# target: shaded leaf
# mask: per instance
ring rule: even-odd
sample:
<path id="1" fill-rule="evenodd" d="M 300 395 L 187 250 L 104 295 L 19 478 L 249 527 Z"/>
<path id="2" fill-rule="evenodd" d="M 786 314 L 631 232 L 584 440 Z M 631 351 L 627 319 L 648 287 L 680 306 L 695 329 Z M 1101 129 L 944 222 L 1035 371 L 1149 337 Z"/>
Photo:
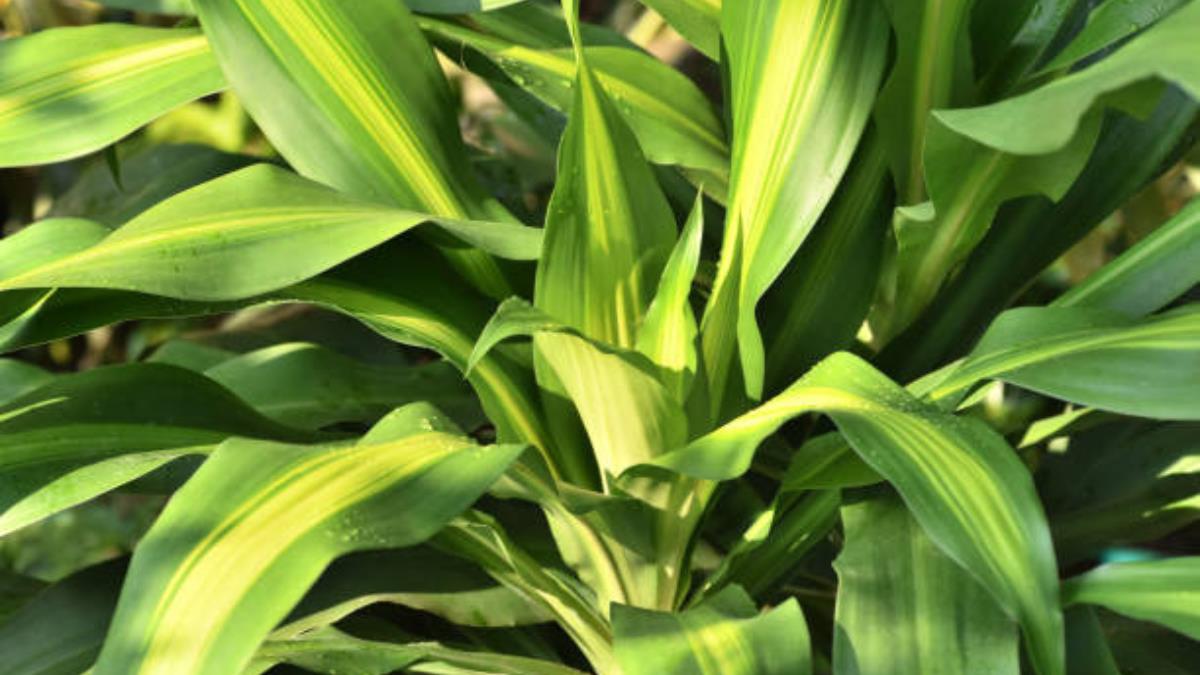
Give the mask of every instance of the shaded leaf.
<path id="1" fill-rule="evenodd" d="M 226 85 L 203 35 L 193 29 L 162 29 L 120 24 L 102 24 L 92 26 L 51 29 L 29 36 L 4 40 L 0 48 L 0 158 L 0 166 L 25 166 L 65 160 L 99 150 L 181 104 L 221 90 Z"/>

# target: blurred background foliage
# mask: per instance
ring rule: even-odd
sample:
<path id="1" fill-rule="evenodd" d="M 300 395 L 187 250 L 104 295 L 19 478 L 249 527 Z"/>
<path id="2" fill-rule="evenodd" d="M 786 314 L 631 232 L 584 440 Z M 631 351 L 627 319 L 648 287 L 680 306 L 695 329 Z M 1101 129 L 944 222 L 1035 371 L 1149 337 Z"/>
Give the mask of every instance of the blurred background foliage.
<path id="1" fill-rule="evenodd" d="M 276 154 L 231 93 L 224 93 L 178 108 L 104 152 L 55 165 L 0 170 L 0 235 L 8 236 L 36 220 L 50 216 L 81 216 L 117 226 L 171 193 L 256 161 L 279 161 Z M 237 353 L 281 342 L 314 342 L 368 364 L 389 365 L 426 362 L 435 356 L 382 339 L 351 320 L 310 307 L 292 305 L 251 309 L 216 317 L 131 322 L 25 350 L 12 356 L 52 372 L 80 371 L 111 363 L 152 359 L 160 349 L 178 349 L 181 342 Z M 53 581 L 100 561 L 124 555 L 150 524 L 164 501 L 161 497 L 121 494 L 106 496 L 0 540 L 0 614 L 34 589 L 28 585 Z M 532 224 L 540 223 L 554 178 L 555 134 L 523 123 L 484 81 L 443 55 L 443 65 L 461 101 L 460 124 L 479 171 L 494 193 Z M 1023 301 L 1042 302 L 1078 282 L 1153 231 L 1200 190 L 1200 150 L 1194 150 L 1075 245 L 1026 290 Z M 7 39 L 56 27 L 115 21 L 160 26 L 186 25 L 191 19 L 157 12 L 185 0 L 105 0 L 104 6 L 88 0 L 0 0 L 0 38 Z M 686 73 L 714 100 L 719 96 L 720 74 L 715 64 L 697 54 L 656 14 L 634 0 L 583 1 L 584 19 L 609 25 L 643 48 Z M 978 409 L 999 429 L 1019 429 L 1042 412 L 1043 399 L 996 385 Z M 1171 535 L 1176 540 L 1200 540 L 1200 531 L 1194 526 Z M 561 130 L 562 119 L 547 121 Z"/>

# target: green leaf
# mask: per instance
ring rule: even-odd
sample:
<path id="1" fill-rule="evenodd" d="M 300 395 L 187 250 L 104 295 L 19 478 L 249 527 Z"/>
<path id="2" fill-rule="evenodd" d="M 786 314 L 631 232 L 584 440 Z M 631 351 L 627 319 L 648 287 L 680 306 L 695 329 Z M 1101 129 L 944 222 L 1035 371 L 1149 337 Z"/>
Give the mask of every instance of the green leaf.
<path id="1" fill-rule="evenodd" d="M 1105 94 L 1117 92 L 1143 80 L 1158 78 L 1177 84 L 1196 98 L 1200 96 L 1200 57 L 1193 48 L 1195 31 L 1200 28 L 1200 5 L 1190 3 L 1159 22 L 1109 56 L 1098 63 L 1022 95 L 980 108 L 940 111 L 934 114 L 949 130 L 1006 153 L 1028 155 L 1052 153 L 1065 148 L 1077 134 L 1081 120 L 1093 106 L 1110 104 L 1121 99 L 1104 99 Z M 1028 124 L 1028 120 L 1040 120 L 1039 124 Z"/>
<path id="2" fill-rule="evenodd" d="M 1200 420 L 1200 383 L 1194 375 L 1200 355 L 1200 307 L 1188 306 L 1139 321 L 1111 311 L 1076 307 L 1017 308 L 1000 316 L 965 360 L 949 369 L 949 373 L 926 389 L 933 399 L 949 399 L 981 379 L 998 379 L 1060 399 L 1105 410 L 1162 419 Z"/>
<path id="3" fill-rule="evenodd" d="M 698 50 L 713 60 L 720 59 L 720 22 L 722 10 L 722 0 L 641 0 L 644 5 L 657 12 L 674 28 Z"/>
<path id="4" fill-rule="evenodd" d="M 557 181 L 547 210 L 545 239 L 537 273 L 534 300 L 538 308 L 590 338 L 618 347 L 633 348 L 637 333 L 676 238 L 674 216 L 633 135 L 588 64 L 582 48 L 577 44 L 577 68 L 571 115 L 559 149 Z M 572 27 L 578 19 L 570 17 Z"/>
<path id="5" fill-rule="evenodd" d="M 980 84 L 985 100 L 992 100 L 1008 94 L 1030 76 L 1031 71 L 1059 44 L 1057 39 L 1089 7 L 1073 0 L 1019 0 L 1015 3 L 1005 0 L 976 0 L 978 5 L 973 22 L 973 40 L 993 43 L 983 52 L 976 50 L 977 57 L 982 56 L 977 72 L 986 73 Z"/>
<path id="6" fill-rule="evenodd" d="M 490 306 L 485 300 L 475 295 L 422 246 L 383 246 L 327 274 L 278 293 L 279 300 L 313 303 L 351 316 L 390 340 L 435 350 L 465 372 L 468 378 L 490 420 L 496 425 L 500 442 L 526 442 L 538 447 L 555 476 L 571 463 L 559 448 L 550 442 L 529 367 L 506 354 L 495 352 L 473 364 L 467 363 Z M 394 274 L 395 269 L 406 269 L 405 275 Z"/>
<path id="7" fill-rule="evenodd" d="M 983 107 L 935 112 L 936 123 L 930 128 L 924 158 L 927 185 L 932 201 L 918 209 L 902 210 L 896 233 L 897 247 L 894 287 L 884 290 L 885 305 L 877 311 L 872 327 L 883 342 L 910 325 L 932 300 L 944 281 L 983 238 L 1001 203 L 1015 197 L 1038 193 L 1058 201 L 1083 169 L 1099 129 L 1100 113 L 1108 104 L 1142 110 L 1158 86 L 1153 77 L 1175 83 L 1195 96 L 1200 92 L 1200 59 L 1194 58 L 1191 37 L 1200 26 L 1200 7 L 1180 9 L 1099 63 L 1017 97 Z M 1031 125 L 1027 120 L 1045 120 Z"/>
<path id="8" fill-rule="evenodd" d="M 995 224 L 943 292 L 936 304 L 909 330 L 887 345 L 877 362 L 902 381 L 913 379 L 963 354 L 970 347 L 961 336 L 981 334 L 998 313 L 1009 307 L 1036 277 L 1159 174 L 1162 166 L 1174 163 L 1180 144 L 1185 142 L 1199 106 L 1176 88 L 1170 88 L 1145 122 L 1113 111 L 1108 114 L 1095 150 L 1075 184 L 1058 204 L 1039 196 L 1026 197 L 1001 209 Z"/>
<path id="9" fill-rule="evenodd" d="M 785 582 L 809 550 L 821 542 L 835 525 L 842 495 L 836 490 L 817 491 L 801 496 L 782 485 L 779 493 L 769 507 L 758 514 L 708 578 L 693 598 L 693 602 L 707 598 L 715 590 L 719 590 L 733 584 L 744 589 L 756 598 L 771 593 L 780 582 Z"/>
<path id="10" fill-rule="evenodd" d="M 763 329 L 767 347 L 766 383 L 768 391 L 773 393 L 786 386 L 826 355 L 851 346 L 867 314 L 880 276 L 886 235 L 892 219 L 893 192 L 885 154 L 876 134 L 869 127 L 852 163 L 825 212 L 807 240 L 764 299 L 760 316 L 764 317 Z"/>
<path id="11" fill-rule="evenodd" d="M 884 480 L 855 453 L 846 440 L 836 433 L 827 433 L 808 440 L 793 453 L 787 471 L 782 479 L 781 490 L 792 491 L 819 489 L 858 487 L 877 483 Z"/>
<path id="12" fill-rule="evenodd" d="M 856 357 L 840 352 L 828 358 L 783 393 L 681 449 L 656 458 L 653 463 L 694 477 L 722 480 L 744 473 L 758 444 L 788 420 L 800 414 L 819 411 L 829 414 L 856 453 L 898 490 L 911 512 L 936 545 L 975 576 L 1009 614 L 1019 618 L 1038 672 L 1049 675 L 1063 672 L 1062 618 L 1058 608 L 1056 567 L 1048 528 L 1029 474 L 1004 439 L 978 420 L 959 418 L 927 406 Z"/>
<path id="13" fill-rule="evenodd" d="M 1040 491 L 1049 516 L 1061 565 L 1095 556 L 1106 547 L 1135 544 L 1160 538 L 1200 518 L 1200 427 L 1194 423 L 1166 424 L 1116 417 L 1109 422 L 1071 432 L 1067 450 L 1047 452 L 1039 471 Z"/>
<path id="14" fill-rule="evenodd" d="M 1124 0 L 1106 0 L 1090 13 L 1086 25 L 1072 41 L 1049 62 L 1041 67 L 1041 73 L 1065 68 L 1155 23 L 1187 2 L 1189 0 L 1170 0 L 1149 3 Z"/>
<path id="15" fill-rule="evenodd" d="M 479 361 L 501 341 L 518 336 L 534 335 L 536 346 L 578 410 L 588 434 L 597 461 L 609 481 L 631 467 L 649 462 L 667 449 L 680 447 L 686 439 L 687 421 L 681 405 L 657 379 L 657 369 L 639 353 L 615 349 L 585 337 L 522 300 L 514 298 L 503 302 L 480 336 L 469 361 L 469 366 Z"/>
<path id="16" fill-rule="evenodd" d="M 716 283 L 702 322 L 703 353 L 715 419 L 728 387 L 735 339 L 740 351 L 746 393 L 755 398 L 762 393 L 764 373 L 763 348 L 755 318 L 756 305 L 807 237 L 840 181 L 868 119 L 887 56 L 886 19 L 874 4 L 849 2 L 796 3 L 779 0 L 753 0 L 722 5 L 722 27 L 731 86 L 726 94 L 733 112 L 731 190 L 725 235 Z"/>
<path id="17" fill-rule="evenodd" d="M 165 145 L 155 144 L 136 150 L 120 159 L 126 189 L 119 189 L 101 162 L 94 162 L 83 171 L 68 191 L 56 199 L 49 215 L 53 217 L 72 217 L 85 218 L 112 228 L 122 225 L 149 208 L 175 194 L 225 174 L 246 167 L 256 161 L 251 157 L 226 153 L 201 145 Z"/>
<path id="18" fill-rule="evenodd" d="M 466 561 L 424 545 L 396 550 L 366 552 L 343 557 L 333 562 L 280 627 L 271 632 L 274 638 L 294 638 L 319 628 L 332 625 L 355 612 L 379 603 L 398 604 L 431 613 L 459 625 L 485 627 L 511 627 L 550 621 L 553 617 L 539 605 L 506 587 L 499 586 L 475 566 Z"/>
<path id="19" fill-rule="evenodd" d="M 449 648 L 438 643 L 420 642 L 400 644 L 361 640 L 332 629 L 323 629 L 293 640 L 274 640 L 266 642 L 256 655 L 253 667 L 264 669 L 275 663 L 287 663 L 302 667 L 307 671 L 335 675 L 349 673 L 356 675 L 385 675 L 396 672 L 486 673 L 497 675 L 582 675 L 580 671 L 548 661 L 496 653 Z"/>
<path id="20" fill-rule="evenodd" d="M 1053 302 L 1055 306 L 1082 306 L 1108 309 L 1132 316 L 1140 316 L 1156 311 L 1182 295 L 1200 282 L 1200 200 L 1195 200 L 1182 209 L 1148 236 L 1069 290 Z"/>
<path id="21" fill-rule="evenodd" d="M 893 252 L 891 273 L 886 279 L 870 324 L 877 343 L 882 344 L 912 323 L 928 305 L 949 276 L 984 238 L 1001 204 L 1013 198 L 1038 193 L 1056 201 L 1061 199 L 1085 164 L 1099 131 L 1099 115 L 1089 116 L 1067 147 L 1056 153 L 1024 156 L 1005 154 L 956 134 L 935 121 L 928 128 L 924 153 L 925 181 L 931 200 L 912 207 L 898 209 L 894 227 L 895 248 Z"/>
<path id="22" fill-rule="evenodd" d="M 363 363 L 310 343 L 282 343 L 227 360 L 204 371 L 206 376 L 225 387 L 262 414 L 281 423 L 300 428 L 317 429 L 337 422 L 374 421 L 392 409 L 417 400 L 429 401 L 466 425 L 478 425 L 480 420 L 461 375 L 449 363 L 437 362 L 425 366 L 399 367 Z"/>
<path id="23" fill-rule="evenodd" d="M 1152 561 L 1109 564 L 1063 582 L 1063 605 L 1084 604 L 1099 605 L 1133 618 L 1157 623 L 1184 634 L 1195 640 L 1200 640 L 1200 572 L 1200 557 L 1180 557 Z"/>
<path id="24" fill-rule="evenodd" d="M 921 0 L 887 0 L 884 4 L 888 11 L 896 41 L 896 56 L 891 72 L 878 97 L 874 116 L 880 140 L 885 147 L 896 183 L 898 203 L 913 204 L 924 201 L 923 156 L 930 112 L 935 109 L 959 106 L 972 102 L 974 85 L 971 65 L 968 24 L 974 0 L 954 0 L 932 3 Z"/>
<path id="25" fill-rule="evenodd" d="M 226 85 L 203 36 L 197 30 L 152 28 L 118 24 L 103 24 L 94 26 L 51 29 L 29 36 L 3 40 L 0 50 L 0 166 L 9 167 L 51 163 L 84 155 L 109 145 L 179 105 L 221 90 Z"/>
<path id="26" fill-rule="evenodd" d="M 0 534 L 6 534 L 129 482 L 181 456 L 206 453 L 227 437 L 240 436 L 296 441 L 315 440 L 313 434 L 276 424 L 252 410 L 222 387 L 191 371 L 160 364 L 137 364 L 104 368 L 61 377 L 0 407 Z"/>
<path id="27" fill-rule="evenodd" d="M 590 590 L 573 577 L 552 566 L 545 565 L 517 546 L 495 519 L 480 512 L 470 512 L 450 524 L 435 540 L 437 546 L 474 562 L 500 583 L 541 604 L 554 614 L 559 625 L 581 650 L 597 672 L 611 672 L 614 668 L 611 627 L 605 616 L 596 605 Z"/>
<path id="28" fill-rule="evenodd" d="M 54 378 L 52 374 L 38 367 L 23 361 L 4 359 L 0 361 L 0 405 L 6 404 L 22 395 L 47 383 Z"/>
<path id="29" fill-rule="evenodd" d="M 1066 627 L 1068 675 L 1120 675 L 1120 671 L 1113 657 L 1099 623 L 1093 611 L 1086 607 L 1074 607 L 1065 612 Z"/>
<path id="30" fill-rule="evenodd" d="M 0 283 L 0 290 L 53 287 L 85 287 L 135 291 L 191 300 L 233 300 L 276 290 L 318 274 L 339 263 L 431 219 L 427 216 L 363 202 L 340 194 L 270 165 L 258 165 L 221 177 L 166 200 L 85 250 L 63 250 L 40 266 L 9 273 Z M 444 221 L 456 236 L 520 257 L 536 256 L 538 232 L 516 225 L 484 226 L 478 223 Z"/>
<path id="31" fill-rule="evenodd" d="M 676 165 L 705 172 L 709 184 L 706 188 L 718 195 L 724 196 L 727 180 L 729 152 L 722 125 L 711 104 L 697 86 L 677 70 L 641 51 L 629 47 L 591 46 L 584 49 L 585 57 L 599 84 L 631 131 L 648 160 L 657 164 Z M 566 113 L 573 108 L 575 65 L 571 49 L 539 48 L 472 30 L 446 21 L 422 18 L 417 22 L 435 38 L 444 43 L 443 50 L 455 55 L 464 47 L 478 50 L 523 90 L 558 111 Z"/>
<path id="32" fill-rule="evenodd" d="M 403 3 L 396 0 L 362 0 L 352 3 L 310 0 L 282 3 L 269 0 L 194 0 L 200 19 L 234 91 L 277 150 L 302 174 L 360 198 L 457 219 L 508 220 L 512 218 L 476 181 L 460 136 L 450 91 L 432 52 Z M 509 283 L 495 260 L 476 252 L 450 250 L 449 259 L 480 288 L 500 298 L 512 293 Z"/>
<path id="33" fill-rule="evenodd" d="M 97 565 L 76 573 L 44 589 L 0 626 L 0 671 L 10 675 L 77 675 L 90 667 L 99 651 L 118 596 L 127 561 L 118 560 Z"/>
<path id="34" fill-rule="evenodd" d="M 981 585 L 933 544 L 898 500 L 885 495 L 844 506 L 841 513 L 847 541 L 834 564 L 839 580 L 833 658 L 836 675 L 882 675 L 986 673 L 990 675 L 1019 674 L 1017 630 Z"/>
<path id="35" fill-rule="evenodd" d="M 523 2 L 525 0 L 405 0 L 405 4 L 413 11 L 439 14 L 454 14 L 469 13 L 494 10 Z"/>
<path id="36" fill-rule="evenodd" d="M 703 232 L 703 197 L 699 193 L 691 214 L 664 270 L 656 293 L 637 334 L 637 349 L 662 368 L 664 381 L 680 401 L 684 400 L 697 366 L 696 338 L 697 334 L 696 320 L 690 302 L 690 294 L 700 257 Z"/>
<path id="37" fill-rule="evenodd" d="M 614 643 L 618 662 L 626 675 L 657 675 L 663 673 L 741 675 L 808 675 L 811 671 L 808 632 L 798 604 L 793 598 L 765 614 L 759 614 L 752 600 L 738 587 L 730 587 L 701 606 L 678 613 L 658 612 L 621 605 L 613 606 Z"/>
<path id="38" fill-rule="evenodd" d="M 521 446 L 476 446 L 465 438 L 439 431 L 424 431 L 418 414 L 404 435 L 392 428 L 389 437 L 358 445 L 296 446 L 237 440 L 224 443 L 176 494 L 135 553 L 108 638 L 94 671 L 99 675 L 165 668 L 195 673 L 235 673 L 248 663 L 259 643 L 336 556 L 359 549 L 411 545 L 428 538 L 485 491 L 519 454 Z"/>
<path id="39" fill-rule="evenodd" d="M 191 0 L 97 0 L 101 5 L 114 8 L 171 15 L 190 15 L 194 13 Z"/>

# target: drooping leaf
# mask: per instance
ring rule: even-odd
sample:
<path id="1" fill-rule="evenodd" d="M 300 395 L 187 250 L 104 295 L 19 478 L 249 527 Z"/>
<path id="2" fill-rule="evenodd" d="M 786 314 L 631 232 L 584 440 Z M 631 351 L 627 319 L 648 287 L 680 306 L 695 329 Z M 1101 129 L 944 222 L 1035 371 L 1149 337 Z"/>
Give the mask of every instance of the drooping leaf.
<path id="1" fill-rule="evenodd" d="M 388 603 L 402 605 L 429 612 L 459 625 L 487 627 L 508 627 L 549 621 L 553 616 L 523 596 L 505 587 L 499 586 L 480 570 L 466 561 L 423 545 L 398 550 L 366 552 L 343 557 L 333 562 L 283 623 L 271 633 L 274 638 L 293 638 L 319 628 L 332 625 L 355 612 L 375 604 Z"/>
<path id="2" fill-rule="evenodd" d="M 405 245 L 381 248 L 338 268 L 334 272 L 279 292 L 279 299 L 313 303 L 351 316 L 390 340 L 435 350 L 462 370 L 471 369 L 467 376 L 490 420 L 496 425 L 500 442 L 526 442 L 538 448 L 556 476 L 573 461 L 550 442 L 545 421 L 539 410 L 536 388 L 527 367 L 504 353 L 495 352 L 473 364 L 467 363 L 490 306 L 447 270 L 427 249 Z M 398 268 L 407 270 L 407 275 L 391 273 Z"/>
<path id="3" fill-rule="evenodd" d="M 1092 107 L 1121 99 L 1105 99 L 1104 95 L 1116 92 L 1141 81 L 1156 78 L 1172 82 L 1192 94 L 1193 98 L 1200 97 L 1200 58 L 1192 47 L 1192 38 L 1200 24 L 1200 5 L 1188 4 L 1159 22 L 1103 60 L 1087 68 L 1022 95 L 980 108 L 940 111 L 934 114 L 941 123 L 954 132 L 1006 153 L 1028 155 L 1052 153 L 1065 148 L 1077 134 L 1083 118 Z M 1041 120 L 1040 124 L 1025 124 L 1029 120 Z"/>
<path id="4" fill-rule="evenodd" d="M 1106 410 L 1161 419 L 1200 419 L 1200 383 L 1194 375 L 1200 356 L 1200 307 L 1187 306 L 1141 321 L 1110 311 L 1076 307 L 1017 308 L 999 316 L 971 354 L 926 390 L 935 399 L 948 399 L 981 379 L 996 378 L 1061 399 Z"/>
<path id="5" fill-rule="evenodd" d="M 299 173 L 361 198 L 456 219 L 506 220 L 511 217 L 476 181 L 458 130 L 448 87 L 433 54 L 403 2 L 388 0 L 362 0 L 357 2 L 253 0 L 194 0 L 201 22 L 232 88 L 271 142 Z M 449 259 L 480 288 L 500 298 L 511 293 L 510 283 L 495 260 L 477 252 L 450 250 Z"/>
<path id="6" fill-rule="evenodd" d="M 1187 2 L 1187 0 L 1171 0 L 1149 3 L 1120 0 L 1106 0 L 1089 14 L 1086 27 L 1072 39 L 1071 43 L 1040 69 L 1044 72 L 1065 68 L 1155 23 Z"/>
<path id="7" fill-rule="evenodd" d="M 94 672 L 100 675 L 166 668 L 197 673 L 235 673 L 249 662 L 258 644 L 299 599 L 333 558 L 356 549 L 411 545 L 428 538 L 477 498 L 519 454 L 521 446 L 479 446 L 451 433 L 423 430 L 418 415 L 405 435 L 392 428 L 389 439 L 356 445 L 296 446 L 250 441 L 231 441 L 223 444 L 176 494 L 135 553 L 111 629 Z"/>
<path id="8" fill-rule="evenodd" d="M 728 148 L 721 123 L 703 93 L 681 73 L 649 55 L 629 47 L 591 46 L 585 48 L 586 60 L 594 72 L 595 78 L 633 134 L 647 159 L 657 164 L 674 165 L 702 171 L 711 184 L 705 187 L 718 195 L 724 195 L 728 166 Z M 558 111 L 566 113 L 571 110 L 575 96 L 573 90 L 575 67 L 572 50 L 563 48 L 537 48 L 476 31 L 446 21 L 423 18 L 417 22 L 436 38 L 455 48 L 468 47 L 482 53 L 522 89 Z"/>
<path id="9" fill-rule="evenodd" d="M 94 370 L 61 377 L 0 407 L 0 534 L 11 532 L 129 482 L 181 456 L 210 452 L 212 447 L 232 435 L 295 441 L 317 440 L 312 434 L 280 425 L 256 413 L 226 390 L 200 375 L 175 367 L 156 364 L 135 364 Z"/>
<path id="10" fill-rule="evenodd" d="M 1025 197 L 1001 209 L 997 221 L 932 307 L 907 331 L 887 345 L 877 362 L 902 381 L 916 378 L 966 352 L 971 346 L 961 337 L 981 334 L 1000 311 L 1009 306 L 1033 279 L 1161 172 L 1161 167 L 1174 161 L 1178 146 L 1185 140 L 1198 108 L 1194 101 L 1173 87 L 1166 92 L 1155 110 L 1144 122 L 1116 112 L 1108 113 L 1096 149 L 1078 180 L 1058 204 L 1039 196 Z"/>
<path id="11" fill-rule="evenodd" d="M 728 95 L 733 114 L 731 192 L 720 266 L 712 295 L 702 323 L 705 362 L 714 418 L 724 400 L 735 342 L 739 348 L 746 392 L 754 398 L 762 393 L 765 356 L 754 313 L 759 301 L 799 248 L 834 192 L 865 126 L 887 57 L 886 20 L 879 8 L 870 3 L 843 2 L 801 3 L 773 0 L 724 3 L 722 10 L 722 33 L 728 60 L 730 87 Z"/>
<path id="12" fill-rule="evenodd" d="M 885 495 L 842 506 L 842 516 L 847 542 L 834 564 L 839 580 L 833 659 L 836 675 L 881 675 L 985 673 L 999 675 L 1020 673 L 1016 628 L 977 581 L 937 549 L 897 499 Z"/>
<path id="13" fill-rule="evenodd" d="M 1100 114 L 1106 105 L 1143 106 L 1154 99 L 1155 78 L 1175 83 L 1195 97 L 1200 90 L 1200 60 L 1194 58 L 1190 37 L 1200 26 L 1200 10 L 1187 6 L 1166 18 L 1101 62 L 1025 94 L 983 107 L 937 111 L 928 137 L 924 158 L 927 186 L 932 200 L 915 209 L 903 210 L 896 231 L 897 246 L 894 285 L 883 294 L 887 305 L 877 310 L 873 329 L 886 340 L 910 325 L 934 297 L 946 279 L 984 237 L 1001 203 L 1022 195 L 1041 194 L 1058 201 L 1084 167 L 1099 130 Z M 1046 124 L 1026 124 L 1026 120 L 1047 120 Z"/>
<path id="14" fill-rule="evenodd" d="M 34 365 L 22 361 L 11 359 L 2 359 L 0 363 L 0 406 L 22 395 L 47 383 L 54 378 L 52 374 Z"/>
<path id="15" fill-rule="evenodd" d="M 49 163 L 77 157 L 103 148 L 179 105 L 221 90 L 226 84 L 203 35 L 193 29 L 162 29 L 120 24 L 52 29 L 34 35 L 3 40 L 0 52 L 0 167 L 24 166 Z"/>
<path id="16" fill-rule="evenodd" d="M 663 673 L 692 673 L 732 675 L 808 675 L 811 671 L 808 632 L 798 604 L 793 598 L 765 614 L 759 614 L 753 602 L 741 589 L 731 586 L 702 605 L 679 613 L 656 612 L 622 605 L 613 607 L 614 644 L 618 663 L 626 675 L 649 675 Z"/>
<path id="17" fill-rule="evenodd" d="M 1200 590 L 1200 557 L 1179 557 L 1143 562 L 1115 563 L 1105 565 L 1077 577 L 1066 580 L 1063 585 L 1063 601 L 1065 605 L 1080 604 L 1100 605 L 1133 618 L 1158 623 L 1188 636 L 1194 640 L 1200 639 Z"/>
<path id="18" fill-rule="evenodd" d="M 582 675 L 580 671 L 548 661 L 491 652 L 456 649 L 435 643 L 419 642 L 403 644 L 361 640 L 334 629 L 322 629 L 295 639 L 267 641 L 259 650 L 251 666 L 252 672 L 262 672 L 275 663 L 287 663 L 302 667 L 307 671 L 332 675 L 351 673 L 355 675 L 384 675 L 402 670 L 432 670 L 425 672 L 484 673 L 499 675 Z"/>
<path id="19" fill-rule="evenodd" d="M 452 522 L 435 540 L 437 546 L 473 561 L 497 581 L 546 607 L 556 618 L 559 624 L 581 650 L 597 672 L 610 672 L 615 666 L 612 643 L 612 628 L 602 612 L 595 604 L 594 597 L 578 580 L 553 567 L 546 567 L 517 545 L 496 520 L 480 512 L 470 512 Z"/>
<path id="20" fill-rule="evenodd" d="M 460 374 L 449 363 L 441 362 L 418 367 L 398 367 L 363 363 L 310 343 L 283 343 L 230 359 L 204 371 L 206 376 L 224 386 L 265 416 L 290 426 L 313 429 L 344 421 L 374 421 L 392 409 L 417 400 L 428 401 L 468 425 L 479 423 L 478 414 L 473 412 L 469 392 Z"/>
<path id="21" fill-rule="evenodd" d="M 6 275 L 0 282 L 0 290 L 54 287 L 84 287 L 134 291 L 190 300 L 233 300 L 276 290 L 318 274 L 359 253 L 431 219 L 426 215 L 393 209 L 353 199 L 269 165 L 257 165 L 211 181 L 164 201 L 84 250 L 57 250 L 54 259 Z M 535 230 L 515 225 L 488 224 L 445 221 L 451 231 L 476 243 L 523 257 L 535 256 L 539 237 Z"/>
<path id="22" fill-rule="evenodd" d="M 154 144 L 134 151 L 120 159 L 126 188 L 121 190 L 113 181 L 108 170 L 100 163 L 94 163 L 84 170 L 69 190 L 55 200 L 49 216 L 85 218 L 112 228 L 122 225 L 152 206 L 177 193 L 254 163 L 251 157 L 226 153 L 201 145 Z"/>
<path id="23" fill-rule="evenodd" d="M 1054 302 L 1055 306 L 1086 306 L 1113 310 L 1132 316 L 1141 316 L 1158 310 L 1185 293 L 1200 282 L 1200 201 L 1194 201 L 1182 209 L 1143 240 L 1070 289 Z"/>
<path id="24" fill-rule="evenodd" d="M 979 421 L 955 417 L 923 404 L 853 355 L 838 353 L 828 358 L 783 393 L 681 449 L 656 458 L 654 463 L 698 478 L 727 479 L 744 473 L 758 444 L 788 420 L 806 412 L 822 412 L 831 416 L 850 445 L 867 463 L 895 487 L 928 536 L 939 548 L 975 576 L 1007 612 L 1019 619 L 1028 642 L 1029 653 L 1039 672 L 1049 675 L 1063 672 L 1062 616 L 1058 608 L 1055 563 L 1048 528 L 1029 475 L 1003 438 Z"/>

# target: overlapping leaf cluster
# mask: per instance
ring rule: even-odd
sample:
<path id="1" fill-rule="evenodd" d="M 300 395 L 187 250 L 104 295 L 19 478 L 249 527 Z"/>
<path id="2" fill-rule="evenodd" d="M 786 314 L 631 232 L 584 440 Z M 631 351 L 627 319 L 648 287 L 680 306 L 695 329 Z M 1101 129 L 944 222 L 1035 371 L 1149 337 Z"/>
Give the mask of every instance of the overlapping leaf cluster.
<path id="1" fill-rule="evenodd" d="M 35 594 L 0 622 L 0 673 L 260 673 L 285 664 L 316 672 L 865 674 L 1184 672 L 1197 647 L 1169 631 L 1200 640 L 1200 558 L 1183 556 L 1091 568 L 1107 548 L 1151 540 L 1193 523 L 1200 505 L 1200 310 L 1185 299 L 1200 279 L 1200 209 L 1190 204 L 1116 259 L 1048 304 L 1010 308 L 1039 273 L 1189 149 L 1200 96 L 1200 3 L 1127 0 L 645 0 L 721 74 L 723 109 L 693 81 L 612 30 L 579 21 L 579 3 L 290 0 L 119 1 L 111 7 L 192 17 L 169 29 L 119 23 L 53 29 L 0 42 L 0 166 L 39 166 L 99 152 L 178 106 L 229 88 L 278 155 L 269 161 L 192 146 L 153 146 L 165 171 L 126 160 L 118 198 L 89 201 L 87 175 L 41 219 L 0 241 L 0 347 L 10 352 L 134 319 L 204 316 L 295 303 L 344 315 L 397 344 L 433 350 L 445 360 L 414 366 L 368 364 L 316 343 L 287 342 L 240 350 L 175 340 L 144 361 L 55 376 L 14 359 L 0 361 L 0 537 L 115 490 L 171 495 L 131 558 L 91 568 Z M 558 153 L 544 218 L 495 192 L 467 142 L 437 53 L 487 82 L 500 100 Z M 1039 400 L 1045 415 L 1002 429 L 980 412 L 1007 391 Z"/>

